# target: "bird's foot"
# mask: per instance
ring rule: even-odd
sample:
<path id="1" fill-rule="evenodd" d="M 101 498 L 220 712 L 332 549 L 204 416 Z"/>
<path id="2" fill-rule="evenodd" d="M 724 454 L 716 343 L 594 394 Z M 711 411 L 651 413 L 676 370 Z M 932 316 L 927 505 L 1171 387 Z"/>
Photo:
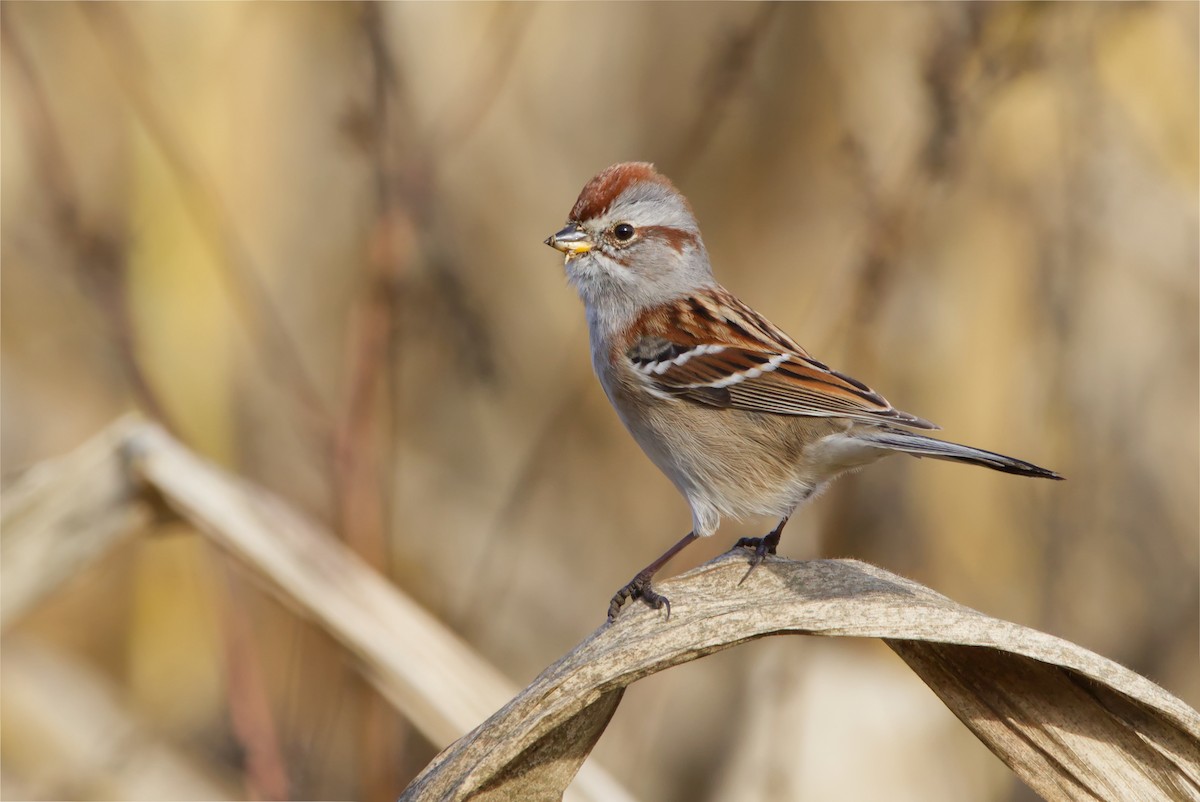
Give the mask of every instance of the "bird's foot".
<path id="1" fill-rule="evenodd" d="M 651 582 L 652 572 L 643 571 L 636 576 L 615 594 L 610 602 L 607 619 L 609 623 L 613 622 L 625 601 L 639 599 L 655 610 L 666 608 L 667 621 L 669 620 L 671 607 L 669 599 L 665 596 L 656 592 L 653 588 Z"/>
<path id="2" fill-rule="evenodd" d="M 753 553 L 750 559 L 748 571 L 739 582 L 739 587 L 763 561 L 767 554 L 773 555 L 777 553 L 777 548 L 781 538 L 781 532 L 779 528 L 762 537 L 752 537 L 742 538 L 737 541 L 734 548 L 746 548 L 753 549 Z"/>

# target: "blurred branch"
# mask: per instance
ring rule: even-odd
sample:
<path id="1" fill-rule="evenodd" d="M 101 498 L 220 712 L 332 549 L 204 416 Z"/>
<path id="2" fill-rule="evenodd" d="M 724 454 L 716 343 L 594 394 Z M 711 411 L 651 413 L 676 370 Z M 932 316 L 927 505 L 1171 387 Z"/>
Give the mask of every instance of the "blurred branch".
<path id="1" fill-rule="evenodd" d="M 160 739 L 121 703 L 114 689 L 93 671 L 30 639 L 17 637 L 4 641 L 4 669 L 0 677 L 0 693 L 5 701 L 0 710 L 0 722 L 7 733 L 20 733 L 20 739 L 6 738 L 4 798 L 144 799 L 209 800 L 237 798 L 227 778 L 213 778 L 211 767 L 197 765 L 194 759 Z M 26 786 L 20 789 L 8 788 L 10 774 Z"/>
<path id="2" fill-rule="evenodd" d="M 352 553 L 330 533 L 261 488 L 229 474 L 196 456 L 156 425 L 127 417 L 115 423 L 106 433 L 72 454 L 38 468 L 41 504 L 55 511 L 54 519 L 74 528 L 70 542 L 77 551 L 97 535 L 96 521 L 105 522 L 129 505 L 157 498 L 242 563 L 288 605 L 317 623 L 352 653 L 367 679 L 434 744 L 447 744 L 486 717 L 516 691 L 512 684 L 460 639 Z M 11 516 L 10 491 L 4 494 L 0 527 L 6 547 L 10 539 L 34 543 L 56 538 L 61 530 L 43 525 L 41 517 Z M 573 799 L 620 802 L 631 798 L 600 768 L 586 764 L 580 771 Z M 14 569 L 42 570 L 40 566 L 6 559 L 0 562 L 0 587 L 16 580 Z M 105 509 L 97 499 L 111 498 L 112 510 Z M 100 491 L 119 481 L 121 491 Z M 48 583 L 35 578 L 28 580 L 42 587 Z"/>
<path id="3" fill-rule="evenodd" d="M 502 607 L 506 594 L 511 593 L 512 583 L 504 580 L 507 570 L 497 576 L 495 569 L 508 556 L 526 553 L 526 530 L 520 529 L 510 532 L 508 528 L 535 495 L 542 475 L 554 469 L 555 461 L 548 458 L 552 450 L 560 446 L 565 435 L 577 421 L 578 411 L 591 384 L 589 375 L 587 382 L 575 380 L 550 411 L 542 415 L 542 424 L 519 463 L 508 471 L 508 491 L 504 494 L 505 502 L 484 528 L 480 543 L 466 555 L 460 569 L 465 576 L 452 618 L 457 620 L 459 630 L 469 635 L 476 629 L 487 625 L 488 616 L 471 615 L 486 598 L 489 608 Z M 563 376 L 572 375 L 565 366 L 556 373 Z"/>
<path id="4" fill-rule="evenodd" d="M 294 391 L 306 415 L 305 423 L 318 434 L 323 445 L 329 446 L 330 413 L 301 358 L 299 346 L 295 343 L 260 277 L 260 273 L 218 189 L 204 172 L 148 86 L 147 77 L 155 73 L 121 5 L 94 6 L 86 4 L 79 6 L 94 29 L 96 38 L 132 110 L 176 178 L 184 205 L 216 253 L 216 261 L 236 309 L 252 334 L 251 342 L 267 352 L 259 363 L 267 374 L 275 374 Z"/>
<path id="5" fill-rule="evenodd" d="M 1005 20 L 1026 15 L 1028 9 L 977 4 L 941 18 L 921 65 L 930 118 L 922 144 L 888 182 L 880 181 L 879 167 L 887 161 L 879 150 L 888 145 L 873 132 L 846 128 L 841 149 L 847 173 L 856 179 L 863 205 L 862 218 L 867 225 L 860 238 L 859 255 L 848 270 L 821 275 L 818 291 L 811 293 L 803 318 L 828 339 L 844 343 L 845 352 L 877 358 L 868 352 L 872 326 L 863 323 L 878 320 L 898 277 L 896 269 L 908 247 L 910 237 L 940 191 L 957 180 L 964 165 L 964 144 L 976 141 L 978 125 L 995 96 L 1034 62 L 1027 41 L 1015 35 L 987 35 L 990 28 L 1003 28 Z M 850 72 L 834 97 L 855 98 L 862 90 L 855 73 Z M 824 58 L 831 65 L 843 63 L 843 44 L 835 38 Z M 834 118 L 843 121 L 853 120 L 855 116 L 839 109 Z M 996 58 L 996 49 L 1012 53 L 1012 58 Z"/>
<path id="6" fill-rule="evenodd" d="M 786 633 L 883 639 L 996 755 L 1047 800 L 1136 799 L 1200 799 L 1200 714 L 1152 682 L 1107 659 L 1062 639 L 976 612 L 909 580 L 854 560 L 791 561 L 772 557 L 742 586 L 746 555 L 736 550 L 661 585 L 673 601 L 670 619 L 641 605 L 625 610 L 614 624 L 601 627 L 547 670 L 496 714 L 435 759 L 406 791 L 401 800 L 502 800 L 555 799 L 606 726 L 625 688 L 640 678 L 762 636 Z"/>
<path id="7" fill-rule="evenodd" d="M 511 67 L 529 11 L 515 6 L 499 6 L 500 32 L 489 39 L 503 41 L 499 57 L 478 69 L 478 95 L 454 100 L 461 112 L 445 112 L 446 126 L 418 133 L 409 126 L 393 124 L 395 120 L 410 121 L 418 116 L 397 67 L 386 25 L 387 5 L 367 1 L 361 5 L 363 33 L 372 71 L 372 107 L 365 120 L 352 121 L 350 130 L 369 145 L 375 173 L 379 211 L 373 260 L 380 261 L 391 249 L 402 255 L 403 271 L 395 270 L 386 276 L 388 284 L 371 288 L 370 293 L 388 292 L 392 297 L 391 357 L 396 357 L 397 320 L 417 330 L 437 332 L 449 339 L 472 369 L 463 373 L 489 382 L 497 377 L 490 330 L 477 302 L 471 301 L 470 290 L 434 233 L 437 229 L 436 179 L 451 150 L 469 138 L 495 100 L 500 86 Z M 408 300 L 401 310 L 399 298 Z"/>
<path id="8" fill-rule="evenodd" d="M 352 311 L 345 363 L 349 368 L 345 397 L 334 431 L 334 490 L 336 527 L 355 551 L 377 570 L 388 572 L 386 499 L 378 472 L 378 443 L 392 441 L 387 432 L 396 405 L 390 396 L 382 407 L 377 402 L 381 375 L 397 369 L 398 350 L 393 336 L 401 313 L 397 289 L 406 270 L 413 237 L 410 217 L 398 191 L 401 181 L 394 151 L 393 107 L 398 84 L 392 57 L 382 36 L 381 10 L 375 3 L 361 6 L 362 26 L 371 65 L 371 100 L 368 143 L 376 198 L 376 215 L 366 267 L 366 281 Z M 394 381 L 387 381 L 384 389 L 394 390 Z M 381 408 L 389 415 L 385 420 L 378 414 Z"/>
<path id="9" fill-rule="evenodd" d="M 764 3 L 759 5 L 755 14 L 745 27 L 729 34 L 725 42 L 718 48 L 708 68 L 709 73 L 701 91 L 697 115 L 690 127 L 680 138 L 682 143 L 672 163 L 672 173 L 678 175 L 686 174 L 702 154 L 717 131 L 732 101 L 749 74 L 751 64 L 781 4 L 775 3 Z"/>
<path id="10" fill-rule="evenodd" d="M 28 91 L 27 123 L 35 135 L 29 138 L 52 204 L 56 222 L 64 218 L 74 218 L 78 213 L 74 179 L 71 174 L 58 128 L 52 124 L 53 116 L 49 106 L 48 97 L 19 30 L 14 30 L 11 6 L 0 4 L 0 39 L 3 43 L 3 54 L 12 60 Z"/>
<path id="11" fill-rule="evenodd" d="M 133 454 L 137 472 L 177 513 L 270 582 L 288 605 L 321 624 L 357 656 L 380 691 L 411 717 L 434 743 L 446 742 L 477 721 L 477 716 L 508 691 L 508 684 L 431 617 L 345 548 L 330 534 L 269 494 L 204 462 L 154 426 L 144 425 L 126 439 L 126 448 Z"/>
<path id="12" fill-rule="evenodd" d="M 250 343 L 263 353 L 258 362 L 265 375 L 273 376 L 291 390 L 288 397 L 298 403 L 302 425 L 310 432 L 327 460 L 333 461 L 332 416 L 307 369 L 297 346 L 263 281 L 249 249 L 219 191 L 152 90 L 151 81 L 156 72 L 122 5 L 80 7 L 130 108 L 167 165 L 168 171 L 177 183 L 183 205 L 214 252 L 219 275 L 228 290 L 231 305 L 251 334 Z M 238 635 L 242 625 L 227 614 L 222 617 L 222 634 L 229 687 L 229 706 L 235 734 L 247 754 L 247 779 L 254 791 L 272 798 L 287 796 L 287 781 L 284 761 L 271 718 L 265 687 L 261 683 L 256 642 Z M 123 297 L 123 282 L 113 284 Z M 230 577 L 226 588 L 236 587 L 236 581 Z"/>
<path id="13" fill-rule="evenodd" d="M 394 566 L 388 549 L 394 541 L 388 528 L 394 519 L 388 506 L 393 496 L 385 491 L 387 471 L 380 472 L 381 450 L 399 442 L 394 432 L 402 354 L 400 327 L 403 312 L 400 291 L 412 258 L 416 227 L 404 191 L 398 149 L 406 138 L 395 119 L 404 117 L 408 106 L 384 32 L 382 5 L 364 2 L 358 9 L 370 64 L 371 89 L 369 155 L 375 194 L 375 216 L 365 268 L 365 283 L 353 307 L 347 347 L 348 386 L 335 431 L 334 501 L 336 527 L 351 547 L 371 566 L 387 576 Z M 374 694 L 365 702 L 359 759 L 364 800 L 393 799 L 403 782 L 395 756 L 403 751 L 401 733 L 385 700 Z M 390 468 L 395 468 L 398 452 L 391 454 Z"/>
<path id="14" fill-rule="evenodd" d="M 742 586 L 745 556 L 735 551 L 662 585 L 673 599 L 672 618 L 638 606 L 626 610 L 614 625 L 604 625 L 483 724 L 439 756 L 407 790 L 404 799 L 551 799 L 561 794 L 607 724 L 626 686 L 642 677 L 758 637 L 786 633 L 883 638 L 964 723 L 1030 786 L 1048 799 L 1149 798 L 1200 799 L 1200 714 L 1147 679 L 1067 641 L 970 610 L 916 583 L 852 560 L 797 562 L 772 558 Z M 136 481 L 266 580 L 285 601 L 318 622 L 356 655 L 367 677 L 432 740 L 442 744 L 484 716 L 512 692 L 508 683 L 463 643 L 322 530 L 271 495 L 200 460 L 156 426 L 126 419 L 75 453 L 40 469 L 39 495 L 60 519 L 89 534 L 102 497 L 120 511 L 138 497 Z M 18 513 L 10 492 L 4 495 L 4 541 L 55 537 L 56 530 Z M 576 788 L 585 798 L 612 799 L 620 793 L 598 769 L 583 767 Z M 107 488 L 124 475 L 126 491 L 105 494 L 80 486 L 81 478 Z M 13 562 L 0 562 L 4 586 L 13 578 Z"/>
<path id="15" fill-rule="evenodd" d="M 36 464 L 4 491 L 0 527 L 0 628 L 6 629 L 36 604 L 54 592 L 59 586 L 152 522 L 155 514 L 150 500 L 129 483 L 127 465 L 120 458 L 122 444 L 142 425 L 127 417 L 108 428 L 65 457 Z"/>
<path id="16" fill-rule="evenodd" d="M 57 239 L 70 251 L 76 276 L 95 297 L 111 331 L 119 362 L 134 400 L 144 412 L 174 431 L 178 431 L 137 359 L 134 332 L 125 295 L 125 249 L 120 237 L 88 220 L 83 213 L 78 186 L 48 100 L 48 94 L 20 33 L 20 26 L 13 27 L 9 5 L 0 4 L 0 37 L 4 54 L 12 59 L 26 88 L 28 102 L 24 121 L 30 130 L 29 141 L 40 176 L 45 181 L 46 195 L 50 206 L 51 228 Z"/>
<path id="17" fill-rule="evenodd" d="M 402 334 L 411 330 L 444 332 L 453 339 L 463 359 L 469 360 L 473 369 L 463 373 L 489 380 L 496 376 L 487 326 L 470 301 L 468 289 L 431 241 L 434 169 L 439 161 L 428 155 L 470 132 L 458 129 L 421 136 L 397 122 L 413 119 L 414 113 L 387 34 L 387 5 L 368 2 L 359 5 L 361 35 L 369 64 L 370 106 L 350 117 L 347 129 L 368 160 L 374 185 L 376 206 L 363 288 L 355 302 L 347 346 L 348 384 L 334 433 L 334 482 L 337 528 L 361 556 L 384 573 L 389 569 L 389 494 L 384 493 L 385 481 L 379 472 L 381 443 L 392 443 L 387 469 L 394 475 L 401 457 L 392 431 L 399 402 Z M 501 18 L 521 20 L 526 14 L 504 12 Z M 465 124 L 474 125 L 480 117 L 467 115 Z M 494 69 L 480 73 L 495 79 Z M 485 102 L 467 104 L 487 108 Z"/>
<path id="18" fill-rule="evenodd" d="M 246 608 L 245 583 L 234 571 L 233 561 L 225 554 L 219 554 L 214 562 L 226 592 L 219 598 L 220 608 L 219 613 L 224 650 L 223 656 L 231 727 L 244 751 L 246 795 L 253 799 L 279 801 L 291 799 L 289 774 L 265 689 L 267 685 L 257 644 L 249 618 L 243 612 Z"/>
<path id="19" fill-rule="evenodd" d="M 449 94 L 453 99 L 451 104 L 441 116 L 443 120 L 425 137 L 443 158 L 462 145 L 471 137 L 494 106 L 510 74 L 524 37 L 531 28 L 530 19 L 537 8 L 536 4 L 504 3 L 495 5 L 494 17 L 486 38 L 490 58 L 481 62 L 476 70 L 472 89 Z"/>

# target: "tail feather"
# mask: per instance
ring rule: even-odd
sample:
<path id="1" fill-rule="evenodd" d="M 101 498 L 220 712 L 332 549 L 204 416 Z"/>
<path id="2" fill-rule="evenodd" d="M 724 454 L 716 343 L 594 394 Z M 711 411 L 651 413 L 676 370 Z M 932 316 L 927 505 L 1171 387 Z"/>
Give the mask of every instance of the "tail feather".
<path id="1" fill-rule="evenodd" d="M 923 456 L 978 465 L 1011 474 L 1060 480 L 1065 478 L 1055 472 L 1022 460 L 977 448 L 940 440 L 913 433 L 890 429 L 881 429 L 865 438 L 878 447 L 904 452 L 916 456 Z"/>

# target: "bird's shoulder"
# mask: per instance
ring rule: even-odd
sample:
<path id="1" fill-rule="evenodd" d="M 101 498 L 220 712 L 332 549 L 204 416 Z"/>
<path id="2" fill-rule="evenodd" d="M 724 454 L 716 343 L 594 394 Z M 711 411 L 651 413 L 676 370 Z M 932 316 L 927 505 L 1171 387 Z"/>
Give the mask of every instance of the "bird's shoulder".
<path id="1" fill-rule="evenodd" d="M 705 405 L 794 416 L 841 417 L 875 422 L 886 421 L 921 428 L 936 428 L 929 422 L 898 410 L 867 385 L 816 360 L 783 331 L 723 288 L 712 287 L 645 310 L 613 345 L 609 358 L 632 380 L 657 397 L 682 399 Z"/>
<path id="2" fill-rule="evenodd" d="M 613 345 L 615 351 L 636 362 L 651 361 L 677 357 L 690 350 L 699 349 L 701 353 L 719 348 L 736 349 L 769 353 L 787 353 L 806 358 L 810 356 L 795 340 L 724 288 L 716 286 L 644 310 Z"/>

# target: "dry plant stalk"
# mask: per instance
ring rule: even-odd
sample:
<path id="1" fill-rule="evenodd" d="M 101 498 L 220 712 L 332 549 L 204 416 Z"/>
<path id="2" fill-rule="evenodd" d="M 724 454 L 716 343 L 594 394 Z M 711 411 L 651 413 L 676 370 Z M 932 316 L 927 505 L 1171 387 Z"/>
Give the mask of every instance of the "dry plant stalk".
<path id="1" fill-rule="evenodd" d="M 124 443 L 143 425 L 129 417 L 115 423 L 65 457 L 41 462 L 27 471 L 3 493 L 0 545 L 0 628 L 5 629 L 64 582 L 129 537 L 148 526 L 153 519 L 152 509 L 132 480 L 120 457 Z"/>
<path id="2" fill-rule="evenodd" d="M 1200 799 L 1200 714 L 1149 680 L 1073 643 L 971 610 L 919 584 L 855 560 L 792 561 L 771 557 L 739 588 L 746 566 L 746 555 L 733 551 L 662 585 L 672 600 L 671 619 L 640 605 L 624 612 L 612 626 L 603 626 L 545 672 L 492 718 L 440 755 L 411 785 L 401 800 L 554 800 L 560 797 L 572 765 L 578 765 L 604 729 L 626 686 L 642 677 L 765 635 L 796 634 L 881 638 L 906 661 L 960 719 L 1027 784 L 1048 800 Z"/>
<path id="3" fill-rule="evenodd" d="M 607 725 L 627 685 L 652 673 L 761 637 L 779 633 L 882 638 L 986 745 L 1038 793 L 1050 800 L 1200 799 L 1200 714 L 1149 680 L 1070 642 L 968 609 L 916 583 L 854 560 L 796 562 L 772 557 L 740 587 L 746 555 L 732 552 L 662 585 L 672 597 L 672 616 L 635 606 L 588 637 L 488 719 L 439 755 L 405 791 L 403 800 L 554 800 L 564 797 L 620 800 L 629 797 L 606 774 L 583 762 Z M 264 491 L 199 459 L 154 424 L 123 420 L 93 442 L 35 475 L 36 488 L 18 487 L 4 495 L 4 542 L 33 543 L 71 523 L 77 534 L 34 565 L 51 579 L 31 582 L 43 594 L 66 574 L 59 565 L 80 566 L 76 553 L 92 521 L 142 520 L 119 510 L 154 495 L 245 563 L 291 605 L 319 622 L 357 656 L 370 680 L 431 739 L 445 743 L 511 696 L 511 686 L 455 636 L 346 550 L 336 539 Z M 151 493 L 113 492 L 115 475 Z M 85 492 L 89 474 L 106 492 Z M 7 587 L 12 563 L 6 559 L 0 567 Z M 110 458 L 98 461 L 97 453 L 107 447 Z"/>
<path id="4" fill-rule="evenodd" d="M 5 756 L 6 773 L 0 788 L 4 799 L 21 799 L 236 800 L 240 795 L 228 776 L 212 776 L 203 764 L 143 724 L 100 673 L 32 637 L 19 635 L 5 640 L 0 688 L 4 703 L 0 708 L 0 725 L 9 733 L 20 733 L 19 746 L 10 744 Z M 12 774 L 27 783 L 25 788 L 7 786 Z"/>
<path id="5" fill-rule="evenodd" d="M 152 511 L 165 505 L 241 562 L 288 606 L 317 623 L 351 652 L 366 679 L 431 742 L 445 745 L 477 725 L 514 694 L 517 688 L 461 639 L 366 564 L 330 533 L 263 489 L 230 474 L 192 453 L 158 426 L 131 415 L 121 419 L 70 454 L 34 467 L 3 493 L 0 572 L 5 628 L 36 602 L 152 518 Z M 632 800 L 628 793 L 597 765 L 584 765 L 568 798 L 600 802 Z"/>

